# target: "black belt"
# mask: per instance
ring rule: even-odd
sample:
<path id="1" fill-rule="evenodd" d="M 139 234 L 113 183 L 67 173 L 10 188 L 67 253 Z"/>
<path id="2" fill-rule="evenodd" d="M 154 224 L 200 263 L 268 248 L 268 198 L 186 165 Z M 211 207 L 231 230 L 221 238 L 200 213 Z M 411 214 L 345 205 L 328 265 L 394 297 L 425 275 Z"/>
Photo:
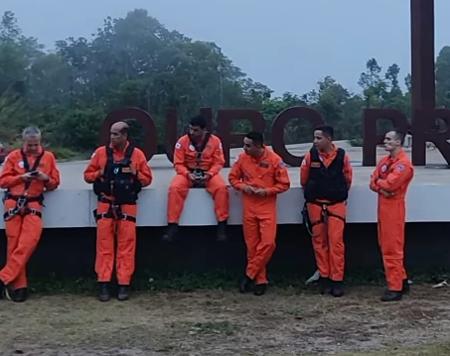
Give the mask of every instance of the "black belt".
<path id="1" fill-rule="evenodd" d="M 329 217 L 334 217 L 341 220 L 345 223 L 346 222 L 346 218 L 332 213 L 328 210 L 328 206 L 336 205 L 343 202 L 319 202 L 315 201 L 313 202 L 307 202 L 307 204 L 312 204 L 320 206 L 322 208 L 320 220 L 313 222 L 311 222 L 311 228 L 316 225 L 317 225 L 321 224 L 325 222 L 325 215 Z"/>
<path id="2" fill-rule="evenodd" d="M 28 205 L 29 202 L 38 202 L 41 206 L 44 198 L 42 194 L 38 196 L 31 196 L 31 197 L 24 195 L 13 195 L 7 192 L 5 194 L 4 200 L 13 200 L 16 202 L 16 206 L 7 210 L 3 215 L 5 221 L 9 220 L 17 215 L 23 216 L 28 215 L 34 215 L 40 218 L 42 217 L 42 212 L 34 208 L 29 208 Z"/>
<path id="3" fill-rule="evenodd" d="M 11 219 L 13 217 L 17 215 L 22 216 L 29 215 L 33 215 L 42 218 L 42 214 L 39 210 L 32 208 L 25 207 L 25 208 L 20 209 L 17 207 L 9 209 L 3 214 L 3 216 L 4 220 L 7 221 Z"/>
<path id="4" fill-rule="evenodd" d="M 127 221 L 136 222 L 136 218 L 133 216 L 126 214 L 121 213 L 116 215 L 109 211 L 104 213 L 97 213 L 97 209 L 96 211 L 95 209 L 93 213 L 96 220 L 97 221 L 101 219 L 108 218 L 121 221 Z"/>
<path id="5" fill-rule="evenodd" d="M 109 208 L 107 212 L 101 213 L 97 213 L 97 209 L 93 210 L 94 217 L 97 221 L 100 219 L 108 218 L 120 221 L 127 221 L 136 222 L 136 217 L 126 214 L 123 213 L 121 208 L 121 204 L 116 204 L 111 200 L 103 196 L 99 196 L 99 201 L 105 203 L 109 204 Z"/>
<path id="6" fill-rule="evenodd" d="M 5 193 L 4 201 L 10 199 L 16 201 L 18 201 L 22 199 L 27 201 L 25 202 L 39 202 L 41 205 L 44 199 L 44 198 L 42 194 L 37 196 L 31 196 L 17 195 L 13 195 L 9 193 Z"/>

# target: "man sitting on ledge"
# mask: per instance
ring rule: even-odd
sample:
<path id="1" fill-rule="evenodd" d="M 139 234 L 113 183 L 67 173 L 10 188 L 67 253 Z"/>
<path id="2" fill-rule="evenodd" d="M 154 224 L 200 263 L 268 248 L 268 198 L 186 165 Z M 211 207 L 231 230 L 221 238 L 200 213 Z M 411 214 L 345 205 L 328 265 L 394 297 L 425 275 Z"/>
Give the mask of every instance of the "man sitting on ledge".
<path id="1" fill-rule="evenodd" d="M 169 187 L 168 198 L 168 229 L 161 239 L 165 242 L 172 242 L 178 229 L 178 225 L 179 221 L 189 189 L 190 188 L 205 188 L 213 197 L 215 208 L 215 212 L 218 222 L 217 237 L 217 241 L 226 241 L 226 226 L 229 213 L 228 198 L 228 191 L 225 182 L 219 173 L 223 167 L 225 162 L 221 142 L 218 137 L 208 132 L 206 128 L 206 120 L 201 116 L 196 116 L 190 120 L 189 133 L 181 137 L 175 145 L 174 160 L 174 166 L 177 174 L 173 179 Z"/>

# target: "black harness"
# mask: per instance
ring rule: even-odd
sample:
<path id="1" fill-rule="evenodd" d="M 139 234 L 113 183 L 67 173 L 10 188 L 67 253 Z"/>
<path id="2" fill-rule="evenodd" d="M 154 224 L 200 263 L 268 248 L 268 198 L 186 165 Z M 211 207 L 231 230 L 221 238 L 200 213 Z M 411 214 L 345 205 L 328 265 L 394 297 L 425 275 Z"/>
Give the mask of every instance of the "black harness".
<path id="1" fill-rule="evenodd" d="M 117 220 L 136 222 L 136 217 L 126 214 L 123 213 L 120 204 L 117 204 L 113 201 L 105 197 L 101 197 L 99 201 L 106 203 L 110 204 L 109 205 L 108 211 L 103 213 L 97 213 L 97 209 L 96 208 L 93 212 L 94 218 L 95 218 L 97 222 L 99 219 L 103 219 L 105 218 Z"/>
<path id="2" fill-rule="evenodd" d="M 203 188 L 205 187 L 205 183 L 203 180 L 205 172 L 205 171 L 200 168 L 202 157 L 203 152 L 208 142 L 211 135 L 208 131 L 200 145 L 198 145 L 198 146 L 194 144 L 191 138 L 190 139 L 190 144 L 195 148 L 196 152 L 196 167 L 192 169 L 190 169 L 190 172 L 194 174 L 196 178 L 196 179 L 193 184 L 194 189 L 195 188 Z"/>
<path id="3" fill-rule="evenodd" d="M 124 159 L 118 162 L 114 162 L 113 151 L 110 147 L 106 147 L 107 157 L 107 162 L 103 179 L 97 179 L 94 183 L 94 191 L 98 197 L 98 201 L 109 204 L 108 212 L 102 213 L 97 213 L 97 209 L 93 211 L 94 216 L 97 221 L 104 218 L 110 218 L 116 220 L 129 221 L 136 222 L 136 217 L 122 213 L 121 205 L 126 204 L 135 205 L 142 186 L 136 177 L 132 173 L 130 169 L 131 157 L 134 151 L 134 146 L 129 145 L 125 153 Z M 110 195 L 112 199 L 105 197 Z"/>
<path id="4" fill-rule="evenodd" d="M 22 195 L 14 195 L 9 192 L 9 190 L 6 191 L 4 196 L 3 201 L 10 200 L 16 201 L 16 206 L 7 210 L 3 215 L 4 220 L 7 221 L 11 219 L 17 215 L 23 216 L 28 215 L 34 215 L 40 218 L 43 216 L 40 210 L 34 208 L 30 208 L 28 205 L 29 202 L 39 202 L 40 205 L 43 205 L 44 196 L 41 194 L 37 196 L 28 196 L 28 190 L 31 184 L 31 181 L 26 181 L 24 184 L 24 191 Z M 37 157 L 31 169 L 25 153 L 22 149 L 21 151 L 22 159 L 26 173 L 36 171 L 44 154 L 44 150 L 42 150 L 41 154 Z"/>
<path id="5" fill-rule="evenodd" d="M 312 204 L 320 206 L 322 210 L 321 211 L 321 216 L 320 220 L 312 222 L 310 223 L 311 228 L 316 225 L 324 223 L 329 217 L 334 217 L 341 220 L 345 222 L 346 218 L 339 215 L 333 213 L 328 210 L 328 207 L 337 204 L 341 202 L 327 203 L 329 202 L 310 202 L 307 204 Z"/>

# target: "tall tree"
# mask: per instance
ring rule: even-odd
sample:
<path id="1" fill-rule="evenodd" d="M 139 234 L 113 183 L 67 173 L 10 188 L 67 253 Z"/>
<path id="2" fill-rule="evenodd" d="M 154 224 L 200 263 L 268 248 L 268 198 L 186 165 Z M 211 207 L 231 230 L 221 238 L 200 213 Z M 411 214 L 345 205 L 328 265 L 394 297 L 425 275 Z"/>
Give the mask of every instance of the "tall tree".
<path id="1" fill-rule="evenodd" d="M 436 65 L 436 84 L 437 104 L 440 106 L 450 107 L 450 46 L 446 46 L 441 49 L 437 58 Z"/>

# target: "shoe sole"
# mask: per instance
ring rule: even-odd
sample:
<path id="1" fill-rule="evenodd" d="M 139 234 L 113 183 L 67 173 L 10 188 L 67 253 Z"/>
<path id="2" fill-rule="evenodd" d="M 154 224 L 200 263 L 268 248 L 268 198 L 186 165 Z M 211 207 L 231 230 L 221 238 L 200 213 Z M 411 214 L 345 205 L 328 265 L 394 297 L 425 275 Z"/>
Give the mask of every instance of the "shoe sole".
<path id="1" fill-rule="evenodd" d="M 14 301 L 7 287 L 5 287 L 3 291 L 3 294 L 5 298 L 6 299 L 10 301 Z"/>

